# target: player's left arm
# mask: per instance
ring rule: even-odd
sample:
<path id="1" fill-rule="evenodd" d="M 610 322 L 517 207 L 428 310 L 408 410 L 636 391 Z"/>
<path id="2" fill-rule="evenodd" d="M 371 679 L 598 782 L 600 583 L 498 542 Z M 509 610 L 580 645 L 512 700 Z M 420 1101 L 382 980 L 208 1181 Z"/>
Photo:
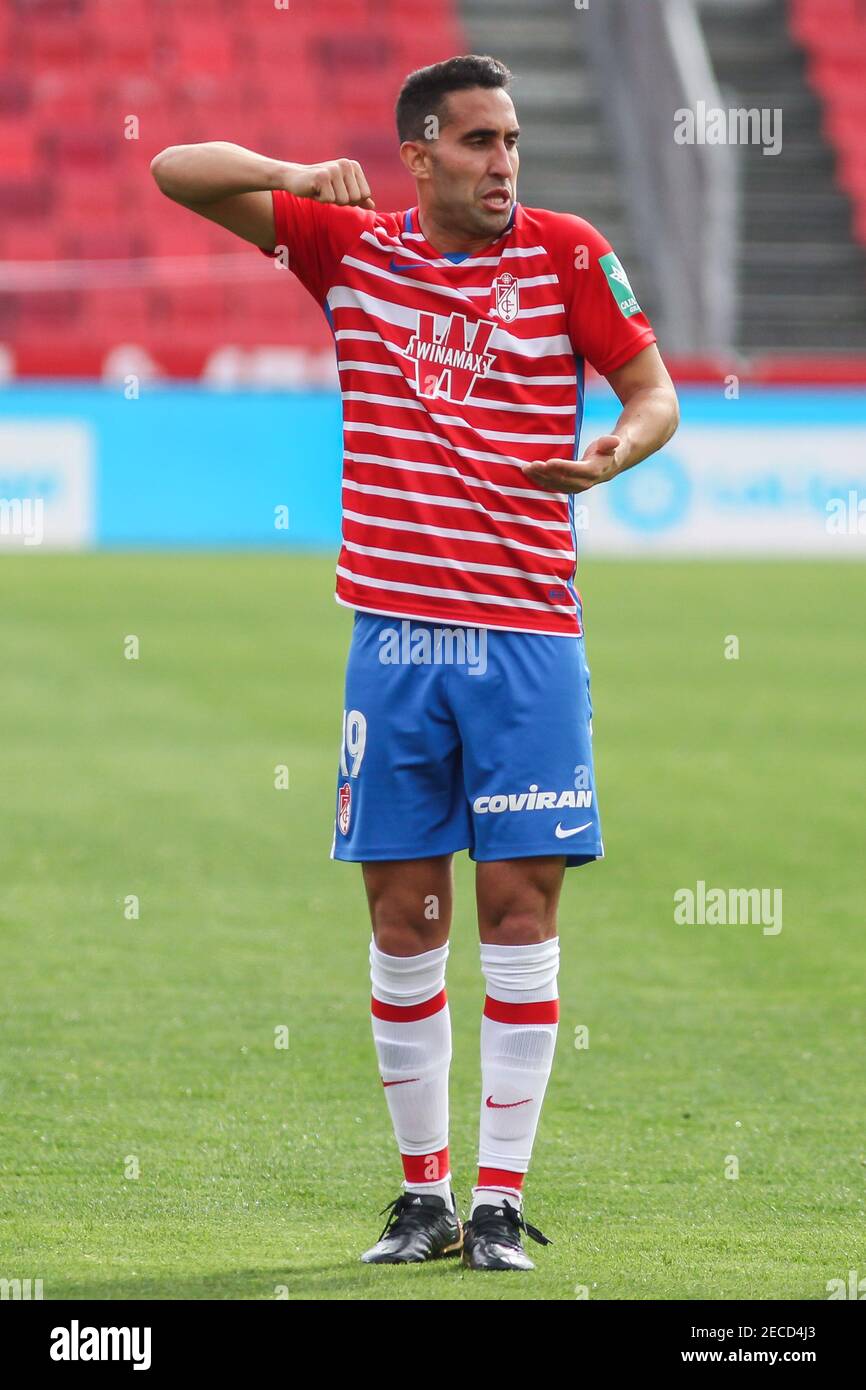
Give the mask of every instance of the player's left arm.
<path id="1" fill-rule="evenodd" d="M 588 445 L 580 461 L 555 458 L 523 465 L 523 471 L 538 487 L 552 492 L 577 493 L 607 481 L 635 465 L 662 447 L 673 435 L 679 422 L 679 407 L 675 389 L 657 347 L 651 343 L 625 363 L 606 374 L 606 378 L 621 402 L 622 410 L 611 434 L 600 436 Z"/>

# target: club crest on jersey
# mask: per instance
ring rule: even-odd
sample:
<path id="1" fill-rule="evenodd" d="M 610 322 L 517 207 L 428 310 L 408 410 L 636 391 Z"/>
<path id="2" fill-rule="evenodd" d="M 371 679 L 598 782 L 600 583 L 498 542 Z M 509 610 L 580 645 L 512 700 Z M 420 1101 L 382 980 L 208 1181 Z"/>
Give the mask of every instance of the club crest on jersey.
<path id="1" fill-rule="evenodd" d="M 472 326 L 463 314 L 451 313 L 441 333 L 436 334 L 434 314 L 420 311 L 417 329 L 404 349 L 404 355 L 415 361 L 415 390 L 419 396 L 436 397 L 456 402 L 465 401 L 471 392 L 476 380 L 486 376 L 495 360 L 495 354 L 485 351 L 496 324 L 482 319 Z"/>
<path id="2" fill-rule="evenodd" d="M 516 278 L 509 273 L 502 273 L 493 282 L 496 298 L 496 307 L 494 311 L 503 322 L 511 322 L 519 315 L 519 284 Z"/>
<path id="3" fill-rule="evenodd" d="M 351 813 L 351 786 L 348 782 L 339 787 L 339 799 L 338 824 L 340 831 L 343 835 L 348 835 Z"/>

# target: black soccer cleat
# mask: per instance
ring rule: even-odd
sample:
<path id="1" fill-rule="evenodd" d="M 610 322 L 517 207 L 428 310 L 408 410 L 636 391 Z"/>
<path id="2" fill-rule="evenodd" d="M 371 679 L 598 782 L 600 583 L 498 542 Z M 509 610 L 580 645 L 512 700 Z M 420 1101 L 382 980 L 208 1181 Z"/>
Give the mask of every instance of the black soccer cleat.
<path id="1" fill-rule="evenodd" d="M 540 1231 L 525 1222 L 520 1212 L 508 1202 L 500 1205 L 479 1206 L 464 1227 L 463 1264 L 473 1270 L 530 1270 L 535 1267 L 522 1248 L 520 1232 L 524 1232 L 538 1244 L 547 1245 L 551 1243 Z"/>
<path id="2" fill-rule="evenodd" d="M 463 1230 L 455 1209 L 450 1212 L 443 1198 L 433 1195 L 423 1195 L 413 1192 L 404 1192 L 379 1214 L 389 1213 L 384 1229 L 376 1244 L 360 1256 L 361 1262 L 391 1264 L 418 1263 L 460 1253 L 463 1241 Z"/>

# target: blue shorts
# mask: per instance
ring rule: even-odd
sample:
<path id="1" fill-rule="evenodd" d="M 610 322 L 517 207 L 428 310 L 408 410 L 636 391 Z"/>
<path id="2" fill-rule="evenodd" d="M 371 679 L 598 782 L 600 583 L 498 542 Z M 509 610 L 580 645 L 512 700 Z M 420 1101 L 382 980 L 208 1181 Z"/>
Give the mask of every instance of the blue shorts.
<path id="1" fill-rule="evenodd" d="M 354 862 L 386 861 L 432 857 L 467 849 L 472 859 L 485 862 L 532 856 L 566 855 L 568 865 L 583 865 L 603 856 L 591 747 L 591 698 L 583 638 L 460 627 L 356 611 L 346 674 L 345 703 L 332 858 Z"/>

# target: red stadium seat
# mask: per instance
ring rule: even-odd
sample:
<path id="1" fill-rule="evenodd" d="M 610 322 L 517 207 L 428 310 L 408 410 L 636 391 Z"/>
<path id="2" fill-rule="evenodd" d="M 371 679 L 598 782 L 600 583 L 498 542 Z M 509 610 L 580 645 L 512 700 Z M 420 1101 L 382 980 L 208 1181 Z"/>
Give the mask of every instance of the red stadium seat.
<path id="1" fill-rule="evenodd" d="M 60 250 L 56 231 L 46 223 L 44 217 L 32 220 L 16 220 L 3 219 L 0 229 L 0 258 L 13 261 L 24 261 L 48 259 L 55 260 L 60 257 Z"/>
<path id="2" fill-rule="evenodd" d="M 50 215 L 54 202 L 54 191 L 48 183 L 19 178 L 0 180 L 0 220 L 45 218 Z"/>
<path id="3" fill-rule="evenodd" d="M 117 225 L 128 226 L 130 219 L 123 195 L 123 185 L 118 179 L 106 176 L 98 170 L 89 169 L 64 174 L 50 182 L 55 196 L 55 221 L 58 230 Z"/>
<path id="4" fill-rule="evenodd" d="M 147 236 L 135 226 L 126 225 L 102 226 L 90 225 L 86 229 L 76 230 L 68 235 L 67 242 L 71 256 L 83 259 L 110 260 L 114 258 L 135 259 L 148 255 L 151 249 Z"/>
<path id="5" fill-rule="evenodd" d="M 32 107 L 32 87 L 19 72 L 11 71 L 0 72 L 0 119 L 10 116 L 21 117 Z"/>
<path id="6" fill-rule="evenodd" d="M 102 170 L 107 174 L 113 162 L 117 159 L 122 130 L 111 130 L 105 125 L 70 125 L 63 128 L 44 131 L 43 146 L 48 161 L 56 166 L 62 165 L 65 172 L 81 167 Z"/>
<path id="7" fill-rule="evenodd" d="M 854 235 L 866 245 L 866 163 L 861 153 L 866 107 L 863 79 L 866 68 L 866 4 L 861 0 L 788 0 L 791 31 L 806 51 L 808 78 L 823 105 L 823 130 L 837 154 L 837 181 L 852 200 Z"/>
<path id="8" fill-rule="evenodd" d="M 56 22 L 48 20 L 28 25 L 23 34 L 29 62 L 42 70 L 55 68 L 65 70 L 87 61 L 93 56 L 96 46 L 96 35 L 89 27 Z"/>
<path id="9" fill-rule="evenodd" d="M 87 296 L 86 312 L 89 320 L 95 329 L 109 323 L 115 318 L 121 326 L 127 325 L 134 320 L 140 323 L 146 323 L 150 318 L 149 295 L 144 287 L 133 287 L 121 286 L 113 289 L 91 290 Z"/>
<path id="10" fill-rule="evenodd" d="M 39 163 L 39 147 L 38 138 L 34 127 L 24 124 L 11 123 L 7 120 L 0 120 L 0 168 L 7 177 L 31 176 L 36 173 Z"/>
<path id="11" fill-rule="evenodd" d="M 23 330 L 32 334 L 69 330 L 75 328 L 81 320 L 86 300 L 84 293 L 77 290 L 42 290 L 26 295 L 26 316 L 22 313 L 19 318 Z"/>
<path id="12" fill-rule="evenodd" d="M 788 0 L 789 20 L 792 34 L 799 38 L 804 34 L 811 35 L 826 28 L 834 28 L 857 22 L 862 16 L 862 8 L 859 4 L 859 0 Z"/>
<path id="13" fill-rule="evenodd" d="M 87 8 L 88 0 L 11 0 L 10 8 L 23 20 L 30 22 L 41 20 L 53 22 L 67 22 L 80 18 Z"/>
<path id="14" fill-rule="evenodd" d="M 412 184 L 397 162 L 392 100 L 406 71 L 466 47 L 450 0 L 420 12 L 402 0 L 292 0 L 286 9 L 266 0 L 8 0 L 0 16 L 0 256 L 8 260 L 80 259 L 86 274 L 88 260 L 123 266 L 127 258 L 156 257 L 153 268 L 139 270 L 140 283 L 112 290 L 88 287 L 60 292 L 0 294 L 0 332 L 19 360 L 82 373 L 118 342 L 134 341 L 178 370 L 197 370 L 222 344 L 282 346 L 328 352 L 332 337 L 319 306 L 289 275 L 280 284 L 253 247 L 246 250 L 226 231 L 165 201 L 151 180 L 148 163 L 167 145 L 214 139 L 232 140 L 272 155 L 306 162 L 348 155 L 365 164 L 379 207 L 406 205 L 413 200 Z M 221 258 L 209 282 L 183 270 L 184 258 L 200 272 L 212 255 Z M 138 139 L 125 139 L 125 117 L 136 116 Z"/>
<path id="15" fill-rule="evenodd" d="M 102 36 L 102 48 L 106 63 L 110 65 L 112 72 L 118 74 L 123 70 L 141 74 L 148 70 L 155 61 L 158 51 L 158 37 L 151 28 L 137 26 L 131 27 L 126 26 L 112 31 Z"/>

